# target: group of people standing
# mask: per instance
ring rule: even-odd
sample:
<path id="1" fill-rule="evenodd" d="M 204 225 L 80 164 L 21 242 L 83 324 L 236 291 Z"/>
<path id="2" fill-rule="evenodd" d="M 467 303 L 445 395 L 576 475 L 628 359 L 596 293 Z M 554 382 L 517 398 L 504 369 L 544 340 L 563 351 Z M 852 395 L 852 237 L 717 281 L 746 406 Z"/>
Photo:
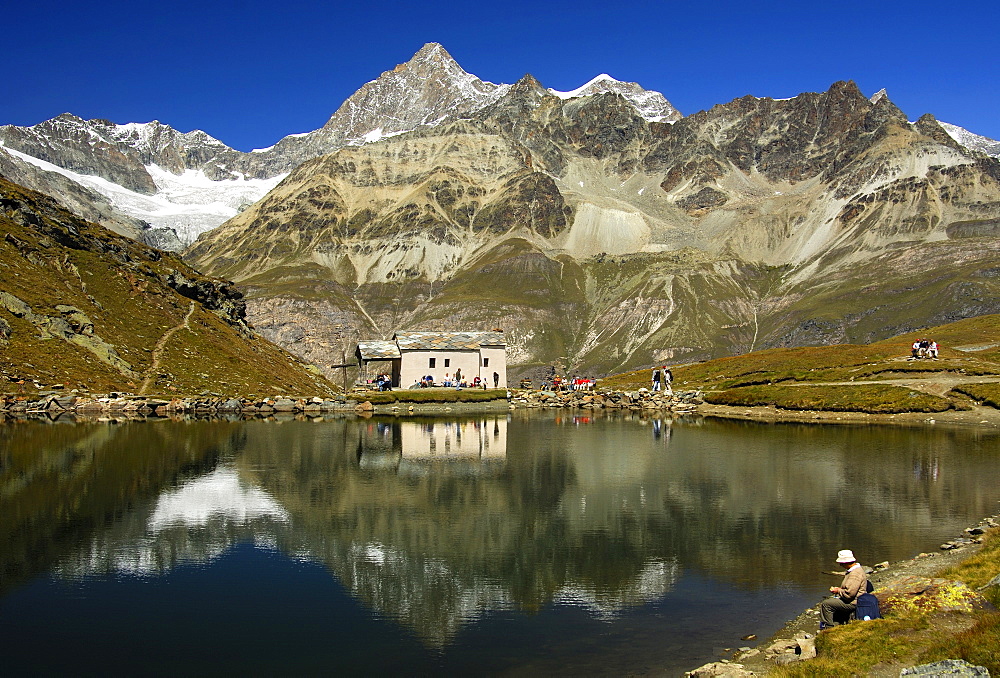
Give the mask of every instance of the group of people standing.
<path id="1" fill-rule="evenodd" d="M 935 340 L 922 339 L 914 341 L 911 347 L 911 359 L 927 358 L 938 359 L 939 345 Z"/>
<path id="2" fill-rule="evenodd" d="M 672 394 L 672 384 L 673 376 L 671 371 L 666 365 L 659 367 L 654 367 L 652 374 L 652 391 L 656 392 L 665 391 Z"/>

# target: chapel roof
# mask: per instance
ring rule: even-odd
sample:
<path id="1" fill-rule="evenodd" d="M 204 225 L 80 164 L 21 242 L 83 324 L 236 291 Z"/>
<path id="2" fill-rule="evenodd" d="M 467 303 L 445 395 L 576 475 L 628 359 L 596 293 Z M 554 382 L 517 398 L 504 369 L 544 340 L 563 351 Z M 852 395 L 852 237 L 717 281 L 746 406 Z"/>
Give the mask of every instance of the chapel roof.
<path id="1" fill-rule="evenodd" d="M 506 347 L 506 342 L 502 332 L 489 332 L 475 331 L 473 332 L 398 332 L 394 335 L 394 339 L 400 351 L 407 350 L 477 350 L 484 346 L 497 347 Z"/>
<path id="2" fill-rule="evenodd" d="M 397 359 L 401 357 L 399 349 L 395 341 L 373 340 L 366 341 L 359 341 L 357 350 L 363 360 L 384 360 Z"/>

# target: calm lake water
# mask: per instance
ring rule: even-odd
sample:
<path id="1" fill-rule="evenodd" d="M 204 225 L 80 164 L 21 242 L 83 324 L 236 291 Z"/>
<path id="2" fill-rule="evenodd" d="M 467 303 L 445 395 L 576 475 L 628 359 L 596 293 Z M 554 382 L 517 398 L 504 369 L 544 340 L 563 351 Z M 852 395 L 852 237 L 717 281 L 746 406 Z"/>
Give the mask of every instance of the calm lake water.
<path id="1" fill-rule="evenodd" d="M 900 560 L 928 550 L 999 508 L 1000 480 L 996 434 L 946 429 L 764 424 L 517 411 L 476 417 L 92 423 L 8 423 L 0 426 L 0 642 L 3 674 L 204 674 L 603 675 L 652 672 L 677 675 L 743 644 L 743 634 L 770 635 L 838 580 L 827 573 L 839 548 L 852 548 L 864 564 Z"/>

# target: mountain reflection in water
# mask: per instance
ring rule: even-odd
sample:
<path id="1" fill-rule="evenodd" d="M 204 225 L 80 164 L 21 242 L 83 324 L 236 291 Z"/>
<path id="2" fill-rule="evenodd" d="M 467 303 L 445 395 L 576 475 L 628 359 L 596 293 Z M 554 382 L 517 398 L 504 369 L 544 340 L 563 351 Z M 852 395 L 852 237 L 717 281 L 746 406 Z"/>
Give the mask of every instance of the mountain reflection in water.
<path id="1" fill-rule="evenodd" d="M 112 574 L 159 575 L 186 563 L 210 563 L 243 542 L 323 565 L 350 594 L 378 616 L 399 621 L 431 649 L 450 646 L 466 625 L 489 616 L 571 608 L 608 623 L 643 607 L 667 605 L 688 625 L 703 614 L 682 614 L 686 602 L 673 593 L 687 572 L 718 587 L 730 605 L 740 590 L 750 605 L 798 590 L 810 601 L 830 584 L 821 573 L 839 548 L 853 547 L 865 564 L 911 556 L 994 509 L 1000 477 L 993 456 L 996 436 L 955 431 L 771 425 L 515 412 L 481 417 L 332 419 L 318 421 L 133 423 L 111 426 L 21 426 L 5 435 L 0 480 L 5 574 L 1 593 L 44 571 L 72 580 Z"/>

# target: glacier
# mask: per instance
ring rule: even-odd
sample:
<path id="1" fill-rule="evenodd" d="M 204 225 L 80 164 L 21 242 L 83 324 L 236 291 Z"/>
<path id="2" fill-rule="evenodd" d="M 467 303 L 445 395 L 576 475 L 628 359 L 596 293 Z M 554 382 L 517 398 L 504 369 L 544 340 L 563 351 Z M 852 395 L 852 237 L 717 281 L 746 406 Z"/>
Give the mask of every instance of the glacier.
<path id="1" fill-rule="evenodd" d="M 154 195 L 142 195 L 98 176 L 81 174 L 15 150 L 5 146 L 7 152 L 41 169 L 58 173 L 105 196 L 115 208 L 128 215 L 145 221 L 153 226 L 173 229 L 182 243 L 186 246 L 194 242 L 200 234 L 215 228 L 261 198 L 285 178 L 287 173 L 266 179 L 242 178 L 231 180 L 210 180 L 202 170 L 187 170 L 180 175 L 176 175 L 155 165 L 147 165 L 146 169 L 154 181 L 157 191 Z"/>

